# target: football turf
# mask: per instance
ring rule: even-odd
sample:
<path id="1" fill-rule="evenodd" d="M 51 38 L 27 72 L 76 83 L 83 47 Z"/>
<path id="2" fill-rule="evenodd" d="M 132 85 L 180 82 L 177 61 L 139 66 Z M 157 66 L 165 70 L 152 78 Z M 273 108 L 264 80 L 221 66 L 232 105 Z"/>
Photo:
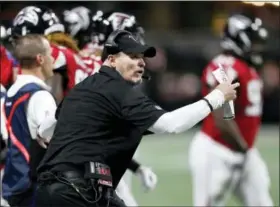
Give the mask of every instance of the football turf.
<path id="1" fill-rule="evenodd" d="M 153 170 L 158 174 L 158 186 L 153 192 L 147 193 L 143 192 L 143 189 L 138 179 L 133 175 L 133 192 L 140 206 L 192 206 L 192 201 L 191 182 L 188 170 L 188 145 L 194 134 L 199 129 L 197 128 L 178 135 L 163 135 L 159 136 L 155 135 L 144 137 L 139 149 L 139 156 L 138 160 L 144 164 L 153 167 Z M 271 180 L 271 193 L 275 206 L 279 206 L 279 130 L 278 126 L 263 126 L 259 134 L 257 144 L 259 150 L 268 167 Z M 227 206 L 242 206 L 233 196 L 228 202 Z"/>

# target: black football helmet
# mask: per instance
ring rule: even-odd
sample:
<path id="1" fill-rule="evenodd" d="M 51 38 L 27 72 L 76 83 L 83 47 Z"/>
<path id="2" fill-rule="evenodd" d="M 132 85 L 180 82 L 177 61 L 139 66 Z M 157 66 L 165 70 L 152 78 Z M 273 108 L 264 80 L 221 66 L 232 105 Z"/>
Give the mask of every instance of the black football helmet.
<path id="1" fill-rule="evenodd" d="M 109 35 L 114 31 L 118 29 L 123 30 L 129 31 L 130 32 L 135 36 L 137 40 L 144 44 L 144 29 L 138 25 L 135 16 L 129 14 L 118 12 L 109 12 L 105 13 L 99 10 L 96 13 L 92 18 L 93 22 L 93 30 L 96 35 L 98 39 L 99 44 L 102 45 L 105 43 Z"/>
<path id="2" fill-rule="evenodd" d="M 247 61 L 251 64 L 255 65 L 259 65 L 263 62 L 261 54 L 262 54 L 264 44 L 267 39 L 268 34 L 267 30 L 263 27 L 262 20 L 258 18 L 251 18 L 244 15 L 237 14 L 239 15 L 234 15 L 229 18 L 225 26 L 221 43 L 222 48 L 226 51 L 228 51 L 239 57 L 240 57 Z"/>
<path id="3" fill-rule="evenodd" d="M 88 8 L 81 6 L 73 8 L 74 9 L 64 11 L 63 14 L 62 21 L 68 34 L 78 41 L 80 49 L 81 47 L 82 49 L 84 45 L 92 40 L 92 13 Z"/>
<path id="4" fill-rule="evenodd" d="M 27 34 L 37 34 L 48 35 L 55 32 L 64 32 L 65 30 L 59 19 L 55 13 L 49 8 L 42 6 L 27 6 L 20 11 L 15 18 L 14 17 L 13 24 L 11 30 L 11 35 L 13 38 L 17 36 L 23 36 Z"/>

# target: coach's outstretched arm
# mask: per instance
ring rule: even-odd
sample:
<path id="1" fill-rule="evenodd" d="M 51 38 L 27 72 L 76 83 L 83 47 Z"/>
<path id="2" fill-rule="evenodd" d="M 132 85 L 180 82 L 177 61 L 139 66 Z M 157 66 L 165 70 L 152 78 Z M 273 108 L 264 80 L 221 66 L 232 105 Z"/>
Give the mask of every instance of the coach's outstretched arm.
<path id="1" fill-rule="evenodd" d="M 214 90 L 201 100 L 189 105 L 180 108 L 171 112 L 168 112 L 162 115 L 149 129 L 151 131 L 155 133 L 180 133 L 184 131 L 189 129 L 199 122 L 211 113 L 211 111 L 219 108 L 227 101 L 234 100 L 236 97 L 236 93 L 235 88 L 239 87 L 239 83 L 235 83 L 233 84 L 229 83 L 225 83 L 217 86 Z"/>

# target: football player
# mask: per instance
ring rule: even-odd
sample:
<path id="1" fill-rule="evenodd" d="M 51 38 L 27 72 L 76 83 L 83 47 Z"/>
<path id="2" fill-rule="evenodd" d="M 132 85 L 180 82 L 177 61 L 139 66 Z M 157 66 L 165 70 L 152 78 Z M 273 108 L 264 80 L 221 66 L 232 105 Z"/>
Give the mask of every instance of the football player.
<path id="1" fill-rule="evenodd" d="M 93 25 L 92 17 L 92 13 L 88 8 L 81 6 L 73 8 L 74 9 L 64 11 L 62 17 L 62 21 L 68 34 L 77 41 L 78 45 L 80 49 L 79 53 L 82 59 L 89 69 L 92 69 L 91 74 L 93 74 L 98 71 L 102 64 L 101 58 L 95 55 L 94 54 L 91 50 L 87 49 L 87 45 L 94 42 L 94 39 L 92 29 L 92 23 Z"/>
<path id="2" fill-rule="evenodd" d="M 50 42 L 52 47 L 52 55 L 54 59 L 54 76 L 51 80 L 50 83 L 52 90 L 58 104 L 74 85 L 78 83 L 87 77 L 91 72 L 87 67 L 82 60 L 79 55 L 79 49 L 77 44 L 72 37 L 66 34 L 64 26 L 60 21 L 56 14 L 50 9 L 46 7 L 40 6 L 27 6 L 20 11 L 15 18 L 13 23 L 12 32 L 13 37 L 25 35 L 30 33 L 33 34 L 41 34 L 45 35 Z"/>
<path id="3" fill-rule="evenodd" d="M 4 45 L 4 43 L 6 40 L 8 36 L 6 28 L 2 25 L 0 25 L 1 38 L 0 41 L 0 54 L 1 54 L 0 58 L 1 70 L 0 79 L 0 83 L 6 88 L 7 88 L 12 84 L 13 80 L 13 60 L 11 56 L 11 54 Z"/>
<path id="4" fill-rule="evenodd" d="M 221 64 L 226 70 L 228 76 L 234 81 L 238 81 L 240 85 L 235 103 L 235 119 L 229 120 L 223 120 L 223 109 L 213 113 L 203 120 L 203 124 L 201 130 L 195 135 L 190 146 L 189 155 L 189 162 L 193 185 L 193 206 L 224 206 L 229 194 L 234 193 L 242 201 L 244 206 L 273 206 L 272 200 L 269 193 L 270 181 L 268 170 L 266 165 L 255 145 L 257 135 L 261 124 L 262 106 L 262 82 L 256 70 L 262 62 L 261 52 L 263 51 L 264 42 L 267 38 L 267 30 L 263 27 L 262 20 L 258 18 L 253 18 L 243 15 L 234 15 L 229 17 L 225 26 L 221 43 L 223 52 L 217 56 L 208 64 L 204 70 L 202 78 L 202 91 L 203 95 L 207 94 L 217 83 L 212 73 Z"/>

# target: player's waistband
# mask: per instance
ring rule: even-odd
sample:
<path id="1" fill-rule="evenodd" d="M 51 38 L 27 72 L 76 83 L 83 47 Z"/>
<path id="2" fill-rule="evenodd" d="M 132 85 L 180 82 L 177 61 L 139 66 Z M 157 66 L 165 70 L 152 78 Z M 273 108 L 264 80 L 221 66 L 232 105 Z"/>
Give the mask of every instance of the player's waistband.
<path id="1" fill-rule="evenodd" d="M 200 131 L 195 136 L 193 141 L 196 145 L 200 146 L 210 152 L 219 156 L 219 157 L 223 157 L 227 160 L 232 160 L 232 162 L 237 162 L 235 163 L 242 162 L 244 159 L 244 154 L 237 152 L 233 151 L 225 146 L 216 141 L 204 132 Z"/>

